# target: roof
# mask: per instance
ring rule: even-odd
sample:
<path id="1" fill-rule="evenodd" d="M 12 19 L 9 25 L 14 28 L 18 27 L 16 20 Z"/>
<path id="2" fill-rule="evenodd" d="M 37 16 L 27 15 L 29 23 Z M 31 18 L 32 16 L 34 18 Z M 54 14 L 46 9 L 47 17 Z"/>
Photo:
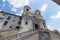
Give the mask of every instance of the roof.
<path id="1" fill-rule="evenodd" d="M 4 13 L 10 15 L 16 16 L 19 17 L 23 17 L 18 15 L 17 15 L 5 12 L 4 11 L 0 11 L 0 13 Z"/>

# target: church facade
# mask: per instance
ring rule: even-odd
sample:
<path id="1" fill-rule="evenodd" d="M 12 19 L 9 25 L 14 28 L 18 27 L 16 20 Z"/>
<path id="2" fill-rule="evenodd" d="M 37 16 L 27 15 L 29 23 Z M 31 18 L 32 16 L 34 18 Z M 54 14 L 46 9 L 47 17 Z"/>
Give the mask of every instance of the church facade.
<path id="1" fill-rule="evenodd" d="M 19 16 L 12 14 L 1 11 L 0 12 L 0 30 L 6 30 L 15 29 L 16 27 L 20 27 L 22 17 L 20 16 Z"/>
<path id="2" fill-rule="evenodd" d="M 41 28 L 47 29 L 46 23 L 44 19 L 43 20 L 43 16 L 42 16 L 40 11 L 39 10 L 35 10 L 35 12 L 34 13 L 30 12 L 30 7 L 29 6 L 25 6 L 23 12 L 22 16 L 21 27 L 24 28 L 20 30 L 23 32 L 23 31 L 34 30 L 39 30 Z"/>
<path id="3" fill-rule="evenodd" d="M 22 32 L 30 30 L 38 30 L 39 28 L 43 28 L 47 29 L 47 28 L 44 18 L 43 20 L 43 16 L 42 16 L 40 11 L 39 10 L 35 10 L 35 12 L 34 13 L 30 12 L 30 7 L 29 6 L 25 6 L 23 11 L 22 16 L 20 16 L 8 13 L 1 11 L 0 12 L 0 28 L 3 30 L 8 30 L 18 28 L 20 28 L 21 33 Z"/>
<path id="4" fill-rule="evenodd" d="M 24 6 L 24 7 L 23 11 L 22 16 L 18 16 L 13 14 L 11 14 L 1 11 L 0 14 L 0 27 L 1 29 L 0 30 L 8 30 L 15 29 L 19 29 L 17 34 L 14 35 L 12 35 L 13 32 L 7 36 L 10 37 L 6 37 L 6 35 L 4 39 L 4 37 L 2 34 L 3 37 L 0 38 L 0 40 L 60 40 L 60 35 L 56 35 L 58 34 L 60 33 L 56 32 L 57 34 L 56 34 L 48 29 L 46 23 L 46 22 L 42 15 L 41 16 L 41 11 L 37 10 L 36 9 L 34 13 L 30 12 L 30 9 L 32 9 L 28 6 Z M 9 35 L 11 35 L 13 36 L 10 36 Z M 11 32 L 11 31 L 10 30 L 10 32 Z"/>

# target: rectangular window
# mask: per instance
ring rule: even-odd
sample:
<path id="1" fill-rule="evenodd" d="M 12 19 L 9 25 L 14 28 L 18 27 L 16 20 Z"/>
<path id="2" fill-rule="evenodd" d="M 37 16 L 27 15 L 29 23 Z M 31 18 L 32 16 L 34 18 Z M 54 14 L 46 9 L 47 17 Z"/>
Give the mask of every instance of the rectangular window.
<path id="1" fill-rule="evenodd" d="M 43 23 L 44 29 L 46 27 L 45 24 L 46 23 Z"/>
<path id="2" fill-rule="evenodd" d="M 12 21 L 15 22 L 15 20 Z"/>
<path id="3" fill-rule="evenodd" d="M 22 17 L 18 18 L 21 20 L 22 20 Z"/>
<path id="4" fill-rule="evenodd" d="M 0 19 L 3 19 L 1 16 Z"/>
<path id="5" fill-rule="evenodd" d="M 6 26 L 8 22 L 9 21 L 5 21 L 3 25 L 5 25 Z"/>
<path id="6" fill-rule="evenodd" d="M 10 20 L 11 17 L 8 17 L 7 20 Z"/>
<path id="7" fill-rule="evenodd" d="M 9 27 L 12 28 L 12 26 Z"/>
<path id="8" fill-rule="evenodd" d="M 18 24 L 21 24 L 21 21 L 19 21 Z"/>

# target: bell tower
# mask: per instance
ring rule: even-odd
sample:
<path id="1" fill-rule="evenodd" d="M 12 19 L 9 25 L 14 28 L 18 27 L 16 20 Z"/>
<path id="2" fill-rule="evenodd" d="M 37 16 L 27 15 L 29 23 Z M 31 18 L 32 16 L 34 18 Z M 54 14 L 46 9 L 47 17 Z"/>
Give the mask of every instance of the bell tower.
<path id="1" fill-rule="evenodd" d="M 24 6 L 24 12 L 27 11 L 31 10 L 30 9 L 30 7 L 28 6 Z"/>
<path id="2" fill-rule="evenodd" d="M 37 16 L 41 16 L 41 12 L 39 10 L 35 10 L 35 15 Z"/>
<path id="3" fill-rule="evenodd" d="M 28 14 L 30 10 L 30 7 L 26 5 L 25 7 L 24 5 L 23 15 Z"/>
<path id="4" fill-rule="evenodd" d="M 41 11 L 37 10 L 35 10 L 34 15 L 35 16 L 38 18 L 43 19 L 43 16 L 41 15 Z"/>

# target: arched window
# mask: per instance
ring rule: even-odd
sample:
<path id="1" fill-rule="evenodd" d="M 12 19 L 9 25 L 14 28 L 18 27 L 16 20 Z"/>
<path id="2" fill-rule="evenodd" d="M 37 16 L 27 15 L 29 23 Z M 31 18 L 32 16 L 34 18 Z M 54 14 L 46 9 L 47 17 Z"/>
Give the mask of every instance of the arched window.
<path id="1" fill-rule="evenodd" d="M 44 29 L 46 27 L 44 21 L 43 23 Z"/>
<path id="2" fill-rule="evenodd" d="M 29 11 L 29 9 L 26 9 L 26 11 Z"/>

